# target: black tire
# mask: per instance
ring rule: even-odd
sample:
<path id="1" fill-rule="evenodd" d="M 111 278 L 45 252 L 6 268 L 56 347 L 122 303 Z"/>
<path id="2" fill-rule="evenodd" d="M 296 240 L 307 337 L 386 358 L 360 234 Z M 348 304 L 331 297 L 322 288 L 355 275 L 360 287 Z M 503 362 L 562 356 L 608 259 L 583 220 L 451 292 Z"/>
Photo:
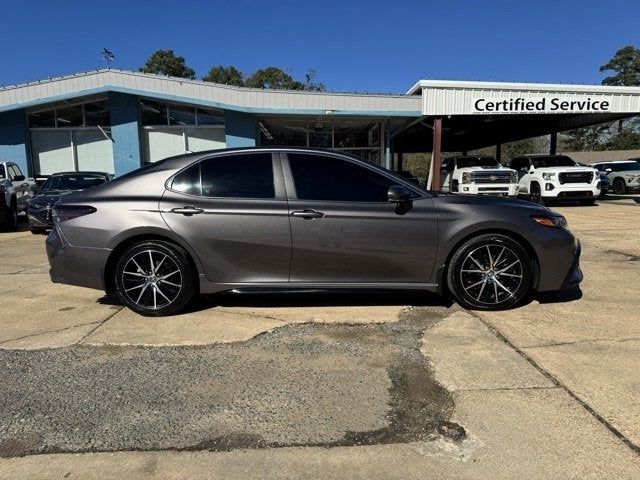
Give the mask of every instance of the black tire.
<path id="1" fill-rule="evenodd" d="M 466 241 L 454 254 L 450 261 L 447 273 L 448 288 L 460 305 L 468 309 L 483 310 L 502 310 L 517 306 L 529 293 L 532 280 L 532 264 L 527 252 L 514 240 L 504 235 L 496 234 L 484 234 Z"/>
<path id="2" fill-rule="evenodd" d="M 579 200 L 579 204 L 585 206 L 593 206 L 596 204 L 596 200 L 595 198 L 593 199 L 583 199 Z"/>
<path id="3" fill-rule="evenodd" d="M 116 290 L 121 301 L 129 308 L 140 315 L 149 316 L 164 316 L 173 314 L 184 308 L 198 291 L 197 273 L 193 266 L 188 254 L 183 248 L 165 241 L 153 240 L 140 242 L 128 247 L 120 256 L 115 267 L 115 280 Z M 154 271 L 150 268 L 153 260 L 154 266 Z"/>
<path id="4" fill-rule="evenodd" d="M 12 198 L 9 209 L 9 213 L 7 221 L 4 226 L 4 229 L 8 231 L 14 231 L 17 229 L 19 221 L 16 202 L 15 198 Z"/>
<path id="5" fill-rule="evenodd" d="M 541 194 L 541 189 L 538 183 L 532 182 L 530 188 L 530 201 L 537 204 L 542 205 L 546 204 Z"/>
<path id="6" fill-rule="evenodd" d="M 613 185 L 613 190 L 615 194 L 625 194 L 626 192 L 626 185 L 623 179 L 619 178 L 618 178 L 614 180 Z"/>

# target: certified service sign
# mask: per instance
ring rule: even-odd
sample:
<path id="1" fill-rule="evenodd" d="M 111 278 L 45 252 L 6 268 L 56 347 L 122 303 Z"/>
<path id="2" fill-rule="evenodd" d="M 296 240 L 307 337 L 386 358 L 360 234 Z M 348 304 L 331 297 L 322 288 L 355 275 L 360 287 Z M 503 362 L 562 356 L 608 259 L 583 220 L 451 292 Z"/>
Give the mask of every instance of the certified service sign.
<path id="1" fill-rule="evenodd" d="M 610 112 L 611 102 L 610 98 L 602 96 L 597 96 L 593 97 L 589 96 L 582 97 L 570 96 L 547 96 L 543 97 L 532 97 L 489 98 L 481 97 L 473 99 L 473 107 L 474 113 L 568 113 L 572 112 L 579 113 L 605 113 Z"/>

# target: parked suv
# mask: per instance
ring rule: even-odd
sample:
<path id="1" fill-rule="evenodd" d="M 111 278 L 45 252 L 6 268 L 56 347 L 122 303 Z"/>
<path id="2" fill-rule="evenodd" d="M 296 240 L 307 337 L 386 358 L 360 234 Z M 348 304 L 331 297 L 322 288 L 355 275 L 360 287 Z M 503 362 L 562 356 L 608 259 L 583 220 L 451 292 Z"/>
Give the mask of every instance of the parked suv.
<path id="1" fill-rule="evenodd" d="M 589 167 L 581 167 L 572 159 L 565 155 L 526 155 L 512 159 L 509 166 L 516 171 L 519 179 L 519 195 L 526 196 L 534 203 L 544 204 L 557 200 L 577 200 L 583 205 L 593 205 L 601 192 L 600 176 L 596 169 Z"/>
<path id="2" fill-rule="evenodd" d="M 33 197 L 33 192 L 37 187 L 34 179 L 25 177 L 18 165 L 12 162 L 0 162 L 0 227 L 4 228 L 13 229 L 17 228 L 18 222 L 18 213 L 26 212 L 29 200 Z"/>
<path id="3" fill-rule="evenodd" d="M 518 179 L 517 174 L 514 170 L 502 166 L 495 158 L 488 156 L 457 156 L 444 159 L 441 169 L 441 190 L 463 194 L 494 195 L 516 197 L 518 193 Z"/>
<path id="4" fill-rule="evenodd" d="M 610 161 L 594 163 L 592 166 L 601 172 L 605 173 L 611 182 L 614 193 L 619 194 L 627 193 L 627 191 L 636 191 L 640 190 L 640 163 L 632 159 L 625 161 Z"/>

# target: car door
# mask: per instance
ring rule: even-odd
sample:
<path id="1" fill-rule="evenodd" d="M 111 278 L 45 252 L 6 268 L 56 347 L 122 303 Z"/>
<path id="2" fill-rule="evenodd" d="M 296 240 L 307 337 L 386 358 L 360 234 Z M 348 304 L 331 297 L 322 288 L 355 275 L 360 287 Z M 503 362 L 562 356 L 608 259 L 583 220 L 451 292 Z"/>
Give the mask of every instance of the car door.
<path id="1" fill-rule="evenodd" d="M 287 204 L 279 161 L 275 163 L 270 152 L 221 154 L 201 161 L 181 171 L 170 180 L 167 189 L 160 202 L 160 209 L 168 226 L 188 243 L 198 256 L 203 266 L 207 279 L 212 282 L 230 284 L 251 284 L 288 282 L 291 252 L 291 237 Z"/>
<path id="2" fill-rule="evenodd" d="M 433 200 L 418 190 L 379 170 L 348 158 L 329 154 L 288 152 L 283 158 L 283 169 L 289 201 L 289 211 L 293 244 L 291 268 L 291 283 L 361 284 L 367 286 L 409 283 L 423 284 L 428 282 L 433 269 L 437 246 L 437 216 Z M 415 198 L 403 209 L 387 201 L 388 186 L 402 184 L 415 193 Z"/>
<path id="3" fill-rule="evenodd" d="M 29 199 L 31 198 L 31 188 L 25 177 L 18 166 L 13 163 L 8 163 L 9 174 L 16 196 L 16 204 L 18 211 L 26 211 Z"/>

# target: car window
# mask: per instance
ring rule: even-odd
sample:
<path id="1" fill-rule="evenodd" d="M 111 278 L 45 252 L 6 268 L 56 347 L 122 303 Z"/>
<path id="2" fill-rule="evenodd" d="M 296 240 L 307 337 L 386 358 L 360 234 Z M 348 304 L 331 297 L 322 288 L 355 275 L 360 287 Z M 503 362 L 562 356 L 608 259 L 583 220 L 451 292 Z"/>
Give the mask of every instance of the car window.
<path id="1" fill-rule="evenodd" d="M 202 196 L 209 197 L 258 198 L 275 198 L 275 192 L 272 159 L 271 153 L 251 153 L 216 157 L 205 160 L 200 163 L 201 170 Z"/>
<path id="2" fill-rule="evenodd" d="M 171 189 L 183 193 L 191 195 L 201 195 L 200 168 L 200 164 L 198 163 L 189 167 L 174 178 L 171 185 Z"/>
<path id="3" fill-rule="evenodd" d="M 79 174 L 74 174 L 56 175 L 48 178 L 41 188 L 42 191 L 54 191 L 58 190 L 62 191 L 75 190 L 84 190 L 104 183 L 107 181 L 103 175 Z"/>
<path id="4" fill-rule="evenodd" d="M 3 179 L 7 177 L 6 174 L 4 165 L 0 164 L 0 179 Z"/>
<path id="5" fill-rule="evenodd" d="M 533 159 L 533 161 L 535 168 L 563 167 L 569 167 L 576 166 L 576 162 L 569 157 L 565 156 L 557 155 L 559 156 L 538 157 Z"/>
<path id="6" fill-rule="evenodd" d="M 363 202 L 388 202 L 388 187 L 397 183 L 391 179 L 367 168 L 346 160 L 328 156 L 288 153 L 289 162 L 298 198 L 306 200 Z"/>
<path id="7" fill-rule="evenodd" d="M 497 160 L 491 157 L 469 157 L 465 158 L 457 158 L 457 168 L 483 167 L 496 167 L 500 165 Z"/>
<path id="8" fill-rule="evenodd" d="M 635 171 L 640 171 L 640 164 L 636 162 L 625 162 L 623 163 L 615 163 L 611 165 L 611 167 L 614 172 Z"/>
<path id="9" fill-rule="evenodd" d="M 14 164 L 10 164 L 8 165 L 9 169 L 10 177 L 12 180 L 17 176 L 15 175 L 21 175 Z"/>

